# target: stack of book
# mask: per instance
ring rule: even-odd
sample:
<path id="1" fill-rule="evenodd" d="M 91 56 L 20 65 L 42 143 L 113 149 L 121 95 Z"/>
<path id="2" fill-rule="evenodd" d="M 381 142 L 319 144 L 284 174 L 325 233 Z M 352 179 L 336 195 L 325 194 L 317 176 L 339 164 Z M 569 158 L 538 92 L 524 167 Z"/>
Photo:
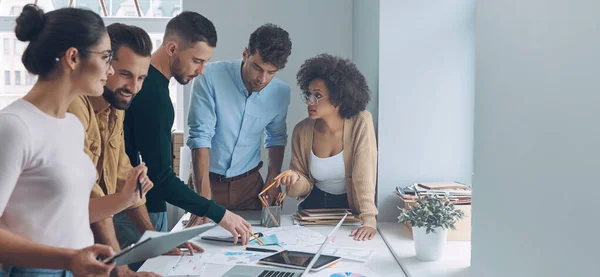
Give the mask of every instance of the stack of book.
<path id="1" fill-rule="evenodd" d="M 441 196 L 447 196 L 450 200 L 456 204 L 471 204 L 471 187 L 466 185 L 454 182 L 430 182 L 428 183 L 416 183 L 411 186 L 402 188 L 403 187 L 397 187 L 395 193 L 397 195 L 406 203 L 416 202 L 417 195 L 423 196 L 424 195 L 430 195 L 435 194 Z"/>
<path id="2" fill-rule="evenodd" d="M 403 187 L 398 186 L 396 187 L 396 191 L 394 193 L 398 196 L 404 201 L 402 202 L 409 203 L 416 202 L 417 197 L 414 190 L 412 184 L 411 186 Z"/>
<path id="3" fill-rule="evenodd" d="M 292 216 L 295 222 L 302 226 L 307 225 L 336 225 L 342 219 L 344 215 L 348 215 L 344 221 L 343 225 L 360 225 L 360 219 L 357 214 L 353 214 L 349 209 L 305 209 L 299 211 Z"/>

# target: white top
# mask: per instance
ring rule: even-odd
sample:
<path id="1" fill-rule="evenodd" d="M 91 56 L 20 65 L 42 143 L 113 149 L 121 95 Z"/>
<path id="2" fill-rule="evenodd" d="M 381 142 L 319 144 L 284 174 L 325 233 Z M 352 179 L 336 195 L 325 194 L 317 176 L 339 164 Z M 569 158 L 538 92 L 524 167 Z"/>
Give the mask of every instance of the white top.
<path id="1" fill-rule="evenodd" d="M 343 150 L 341 152 L 331 157 L 323 158 L 317 157 L 311 150 L 311 159 L 310 170 L 311 174 L 315 180 L 315 185 L 320 189 L 328 193 L 338 195 L 346 193 L 345 174 L 345 168 Z"/>
<path id="2" fill-rule="evenodd" d="M 91 160 L 84 152 L 84 132 L 81 122 L 72 114 L 68 113 L 61 119 L 46 114 L 26 100 L 20 99 L 0 111 L 0 227 L 38 243 L 58 247 L 78 249 L 90 246 L 94 243 L 89 220 L 89 197 L 97 174 Z"/>

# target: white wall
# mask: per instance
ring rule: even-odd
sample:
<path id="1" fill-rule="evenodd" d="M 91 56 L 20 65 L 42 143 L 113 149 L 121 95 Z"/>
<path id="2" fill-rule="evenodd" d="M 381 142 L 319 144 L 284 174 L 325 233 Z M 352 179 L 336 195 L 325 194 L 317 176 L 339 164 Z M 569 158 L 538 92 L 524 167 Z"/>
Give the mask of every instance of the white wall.
<path id="1" fill-rule="evenodd" d="M 600 88 L 600 28 L 600 1 L 489 0 L 480 2 L 477 11 L 477 54 L 475 128 L 475 165 L 472 232 L 472 276 L 600 276 L 600 240 L 598 236 L 598 193 L 600 142 L 599 118 Z"/>
<path id="2" fill-rule="evenodd" d="M 289 138 L 283 165 L 285 171 L 289 166 L 291 147 L 290 140 L 294 126 L 307 116 L 305 104 L 301 101 L 299 89 L 296 84 L 296 74 L 301 64 L 307 59 L 322 53 L 328 53 L 352 59 L 352 2 L 345 0 L 314 0 L 292 1 L 269 0 L 239 1 L 229 0 L 209 1 L 183 0 L 183 10 L 190 10 L 198 12 L 210 19 L 215 25 L 218 35 L 218 42 L 212 58 L 213 61 L 241 58 L 243 48 L 247 46 L 250 34 L 262 24 L 269 22 L 279 25 L 290 33 L 293 46 L 291 55 L 286 66 L 277 76 L 288 84 L 292 89 L 292 95 L 287 120 Z M 296 210 L 296 202 L 288 197 L 284 207 L 284 211 L 291 212 Z M 189 104 L 189 85 L 185 94 L 185 102 Z M 267 152 L 263 151 L 263 160 L 267 162 Z M 261 173 L 266 179 L 266 165 Z M 186 115 L 188 109 L 186 104 Z M 187 136 L 187 126 L 185 131 Z"/>
<path id="3" fill-rule="evenodd" d="M 452 180 L 470 184 L 472 172 L 474 54 L 474 12 L 475 0 L 434 1 L 380 0 L 379 85 L 379 161 L 378 206 L 380 213 L 379 221 L 397 221 L 399 200 L 392 192 L 398 184 L 403 186 L 422 181 Z"/>
<path id="4" fill-rule="evenodd" d="M 372 114 L 376 129 L 377 131 L 378 111 L 379 51 L 379 0 L 352 0 L 352 60 L 364 76 L 371 91 L 371 100 L 367 106 L 367 110 Z"/>

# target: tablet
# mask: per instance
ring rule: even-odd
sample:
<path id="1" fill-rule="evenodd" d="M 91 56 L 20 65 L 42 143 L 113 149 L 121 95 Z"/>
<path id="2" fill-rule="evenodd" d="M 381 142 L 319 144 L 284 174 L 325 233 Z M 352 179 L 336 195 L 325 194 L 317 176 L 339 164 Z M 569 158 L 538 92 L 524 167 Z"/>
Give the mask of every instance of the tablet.
<path id="1" fill-rule="evenodd" d="M 213 222 L 212 224 L 205 224 L 184 229 L 179 231 L 167 233 L 163 232 L 146 231 L 137 243 L 121 251 L 115 255 L 103 261 L 106 263 L 116 262 L 116 266 L 120 266 L 142 261 L 151 258 L 161 255 L 166 252 L 216 226 Z"/>
<path id="2" fill-rule="evenodd" d="M 315 254 L 306 252 L 292 251 L 284 250 L 284 251 L 277 253 L 259 260 L 259 263 L 272 265 L 290 268 L 299 269 L 304 269 L 308 266 Z M 321 255 L 318 259 L 311 270 L 312 271 L 319 271 L 340 260 L 342 258 L 340 257 L 325 255 Z"/>
<path id="3" fill-rule="evenodd" d="M 121 251 L 113 256 L 110 257 L 103 260 L 103 261 L 105 264 L 109 264 L 111 263 L 122 256 L 128 253 L 136 247 L 140 246 L 149 241 L 150 239 L 151 238 L 146 238 L 145 240 L 135 244 L 133 244 L 126 248 L 121 250 Z"/>

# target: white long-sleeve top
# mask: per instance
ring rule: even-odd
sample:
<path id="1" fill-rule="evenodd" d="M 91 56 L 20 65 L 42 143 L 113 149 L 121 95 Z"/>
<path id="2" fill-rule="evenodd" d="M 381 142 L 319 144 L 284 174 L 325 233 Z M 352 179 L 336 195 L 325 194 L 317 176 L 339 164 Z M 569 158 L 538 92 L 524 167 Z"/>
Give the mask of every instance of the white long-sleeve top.
<path id="1" fill-rule="evenodd" d="M 13 233 L 36 242 L 52 246 L 79 249 L 92 245 L 94 241 L 89 222 L 89 200 L 96 173 L 90 158 L 84 152 L 84 131 L 80 122 L 74 115 L 67 113 L 64 118 L 55 118 L 43 112 L 26 100 L 20 99 L 0 111 L 0 227 L 8 230 Z"/>

